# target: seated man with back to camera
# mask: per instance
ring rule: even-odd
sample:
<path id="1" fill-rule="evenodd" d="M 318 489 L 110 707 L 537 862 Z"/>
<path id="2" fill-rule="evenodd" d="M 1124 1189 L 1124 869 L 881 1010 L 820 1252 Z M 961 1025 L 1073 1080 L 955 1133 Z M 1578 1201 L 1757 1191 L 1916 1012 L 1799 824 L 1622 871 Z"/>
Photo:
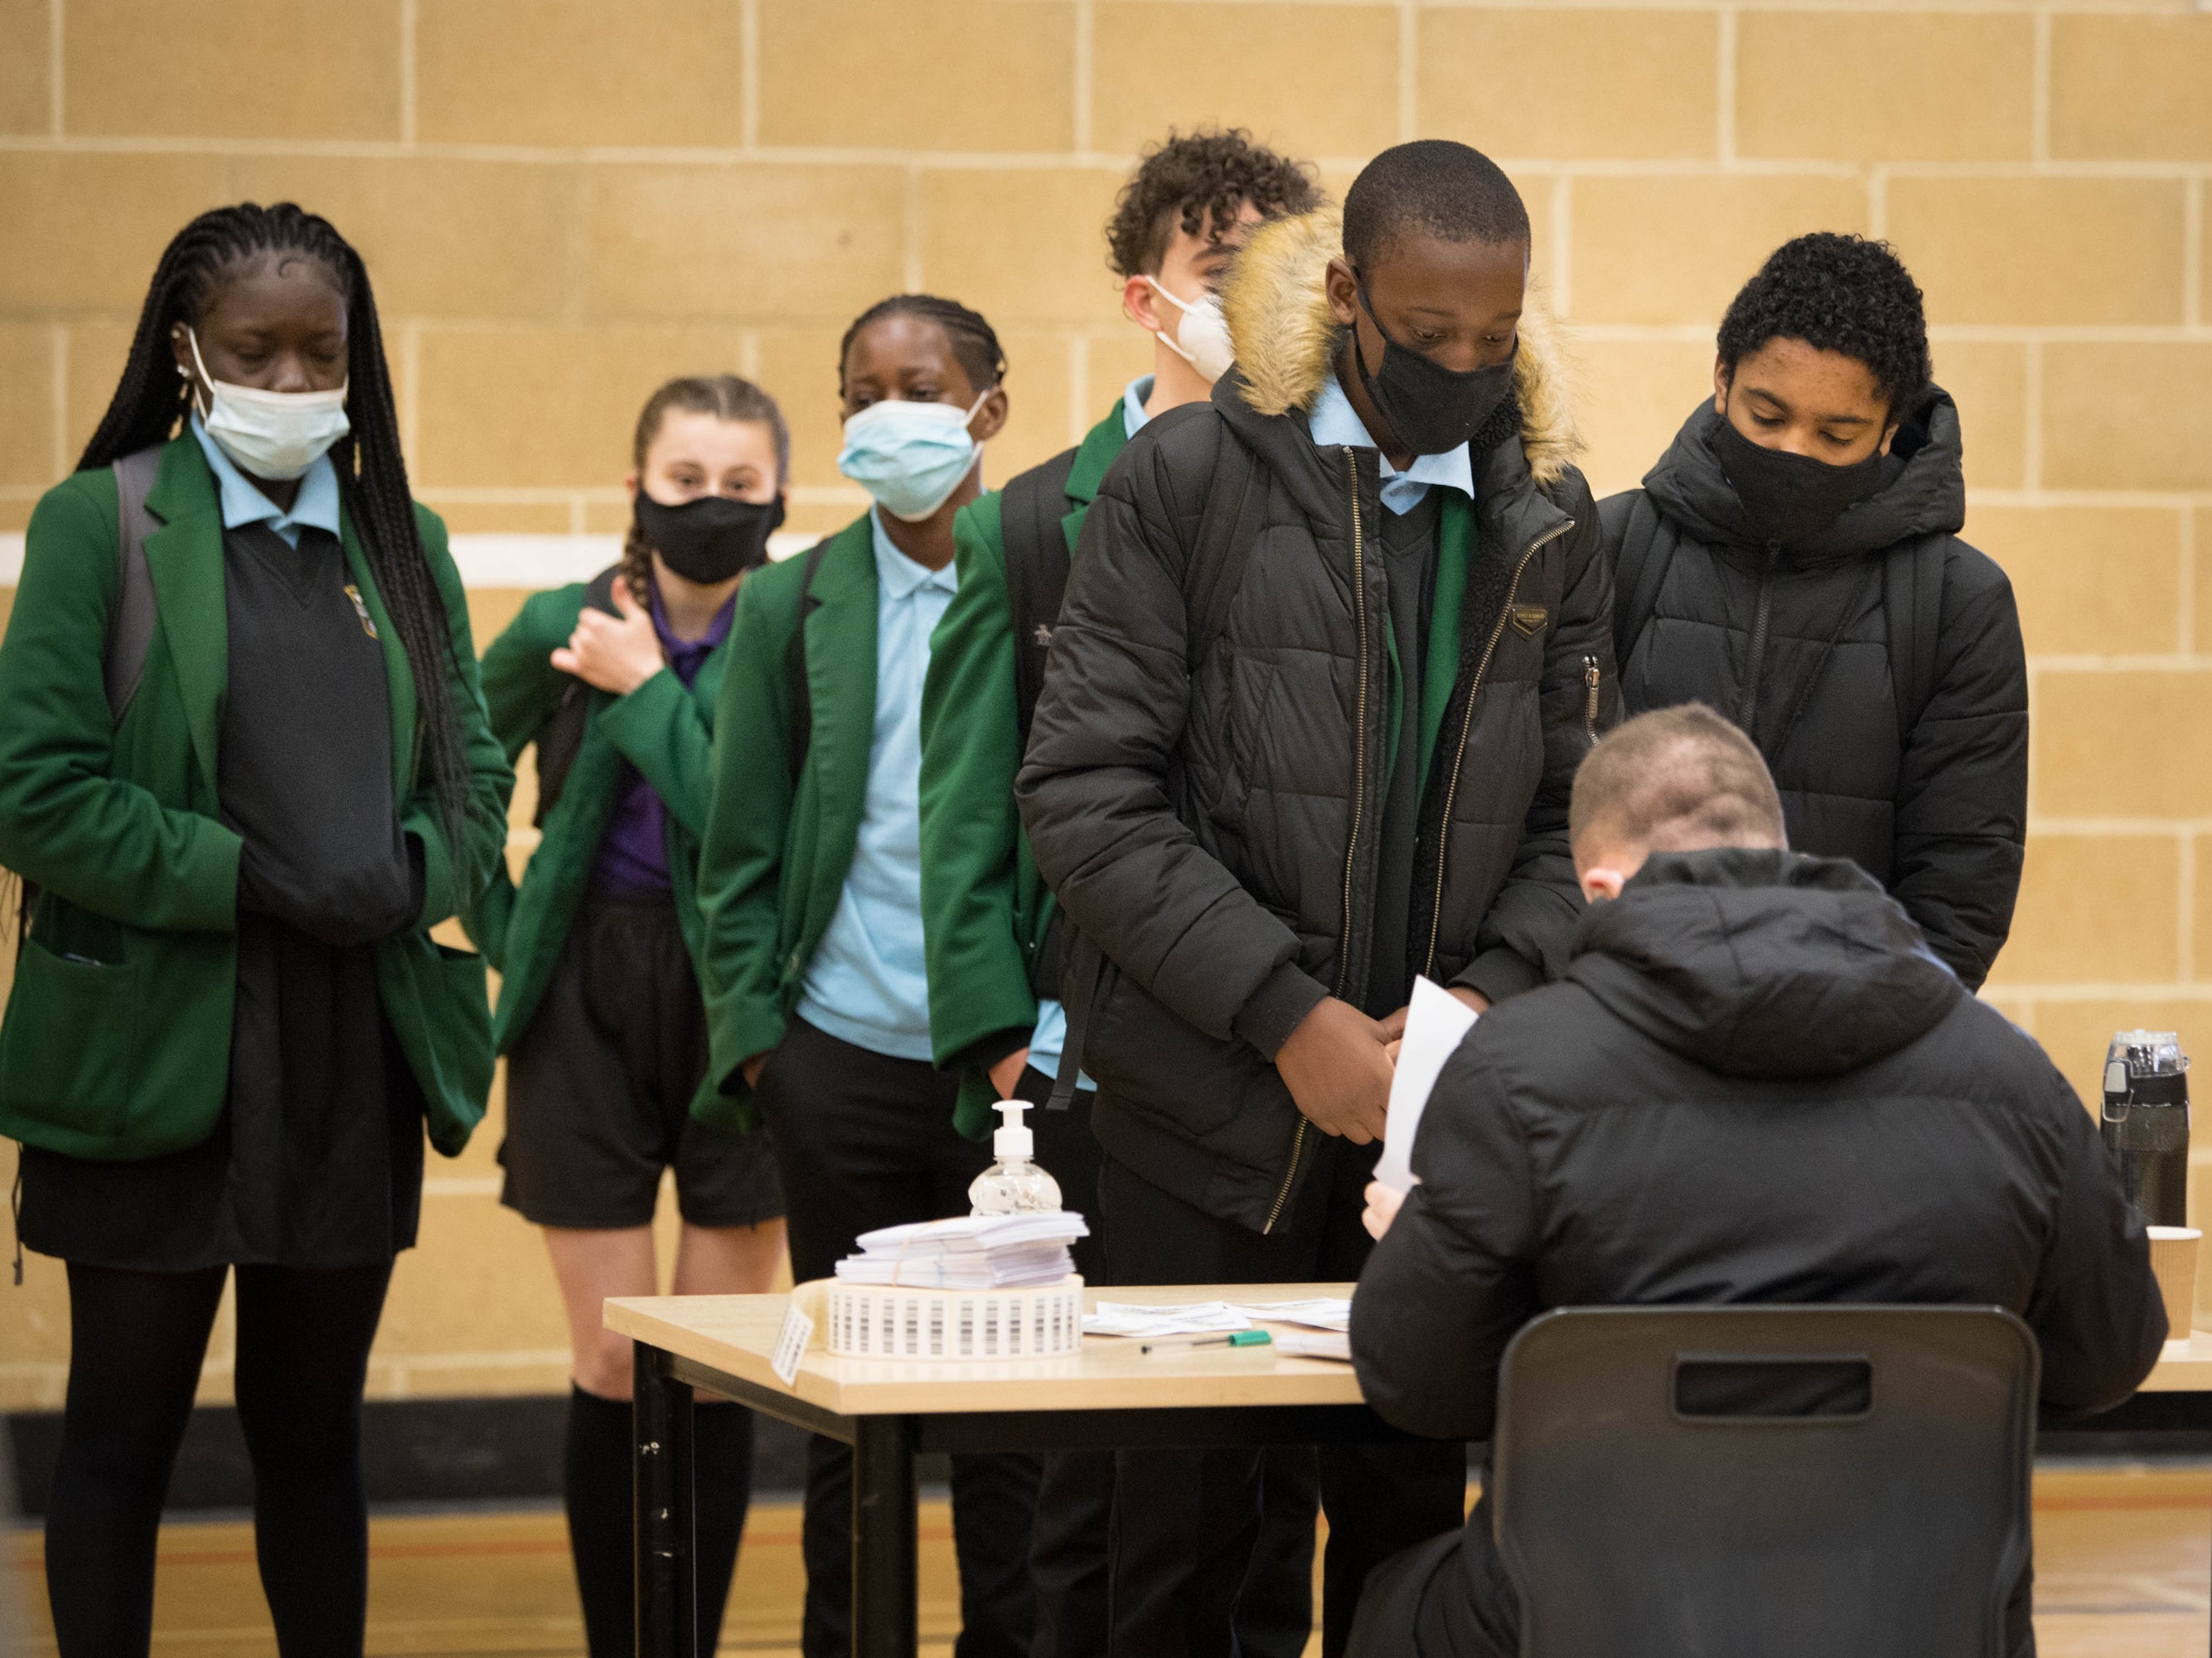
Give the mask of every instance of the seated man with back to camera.
<path id="1" fill-rule="evenodd" d="M 1354 1298 L 1351 1345 L 1364 1396 L 1386 1420 L 1419 1435 L 1480 1440 L 1491 1436 L 1502 1355 L 1520 1327 L 1552 1306 L 1836 1301 L 2002 1305 L 2025 1318 L 2042 1345 L 2041 1400 L 2066 1411 L 2106 1409 L 2127 1398 L 2156 1362 L 2167 1329 L 2141 1217 L 2130 1210 L 2089 1114 L 2037 1044 L 1966 991 L 1895 902 L 1852 863 L 1790 853 L 1776 788 L 1758 752 L 1734 725 L 1694 703 L 1631 719 L 1596 744 L 1575 777 L 1570 839 L 1587 908 L 1565 980 L 1514 999 L 1483 1018 L 1443 1070 L 1415 1142 L 1410 1194 L 1370 1185 L 1367 1224 L 1381 1236 Z M 1486 1502 L 1464 1527 L 1399 1554 L 1370 1580 L 1352 1654 L 1490 1658 L 1519 1650 L 1519 1606 L 1494 1548 Z M 2007 1610 L 2007 1650 L 2031 1651 L 2026 1570 Z"/>

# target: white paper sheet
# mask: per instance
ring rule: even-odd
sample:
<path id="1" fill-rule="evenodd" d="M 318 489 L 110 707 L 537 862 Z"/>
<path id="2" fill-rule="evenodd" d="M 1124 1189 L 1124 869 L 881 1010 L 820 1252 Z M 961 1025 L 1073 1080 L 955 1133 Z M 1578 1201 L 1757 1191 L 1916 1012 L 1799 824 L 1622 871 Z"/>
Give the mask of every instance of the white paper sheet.
<path id="1" fill-rule="evenodd" d="M 1230 1309 L 1255 1321 L 1293 1324 L 1322 1331 L 1343 1332 L 1348 1330 L 1351 1306 L 1350 1298 L 1318 1298 L 1303 1301 L 1231 1303 Z"/>
<path id="2" fill-rule="evenodd" d="M 1286 1356 L 1327 1360 L 1347 1363 L 1352 1362 L 1347 1334 L 1341 1332 L 1297 1332 L 1276 1336 L 1273 1344 L 1278 1353 Z"/>
<path id="3" fill-rule="evenodd" d="M 1429 978 L 1419 976 L 1415 982 L 1389 1101 L 1385 1146 L 1375 1168 L 1375 1178 L 1402 1193 L 1416 1183 L 1410 1168 L 1410 1155 L 1419 1122 L 1440 1070 L 1479 1017 L 1472 1009 Z"/>
<path id="4" fill-rule="evenodd" d="M 1098 1302 L 1084 1321 L 1085 1334 L 1146 1338 L 1237 1332 L 1250 1328 L 1250 1320 L 1223 1302 L 1150 1305 Z"/>

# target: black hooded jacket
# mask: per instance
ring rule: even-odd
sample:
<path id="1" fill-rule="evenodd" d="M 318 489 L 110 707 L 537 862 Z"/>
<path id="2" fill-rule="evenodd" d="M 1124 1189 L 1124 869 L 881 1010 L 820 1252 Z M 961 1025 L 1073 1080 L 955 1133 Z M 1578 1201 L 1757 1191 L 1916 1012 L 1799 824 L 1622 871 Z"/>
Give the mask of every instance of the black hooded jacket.
<path id="1" fill-rule="evenodd" d="M 1063 981 L 1084 1068 L 1099 1086 L 1091 1124 L 1107 1152 L 1154 1185 L 1221 1218 L 1267 1233 L 1290 1209 L 1315 1136 L 1272 1062 L 1290 1032 L 1328 994 L 1358 1002 L 1372 966 L 1393 663 L 1375 450 L 1314 444 L 1307 417 L 1340 336 L 1327 311 L 1321 276 L 1338 243 L 1332 214 L 1263 226 L 1249 242 L 1224 299 L 1239 359 L 1207 404 L 1171 412 L 1137 432 L 1113 466 L 1084 525 L 1016 793 L 1038 867 L 1079 936 Z M 1413 968 L 1501 999 L 1562 972 L 1580 903 L 1566 842 L 1574 769 L 1614 711 L 1608 588 L 1590 499 L 1537 324 L 1522 329 L 1515 387 L 1520 427 L 1474 457 L 1474 499 L 1453 681 L 1437 724 L 1413 851 Z M 1194 640 L 1188 568 L 1225 447 L 1249 455 L 1243 567 L 1217 638 Z"/>
<path id="2" fill-rule="evenodd" d="M 1936 388 L 1899 429 L 1876 493 L 1850 508 L 1825 534 L 1802 546 L 1768 548 L 1750 528 L 1709 439 L 1722 416 L 1703 404 L 1638 490 L 1609 498 L 1601 508 L 1607 551 L 1615 570 L 1664 568 L 1635 639 L 1628 581 L 1615 582 L 1616 627 L 1624 699 L 1630 714 L 1699 700 L 1745 727 L 1765 756 L 1781 793 L 1793 849 L 1856 862 L 1894 895 L 1969 989 L 1979 987 L 2008 933 L 2021 873 L 2027 802 L 2027 693 L 2022 642 L 2010 583 L 1995 562 L 1956 538 L 1966 513 L 1960 424 L 1950 396 Z M 1890 548 L 1927 537 L 1942 565 L 1940 619 L 1926 699 L 1900 747 L 1898 672 L 1891 661 L 1882 557 Z"/>
<path id="3" fill-rule="evenodd" d="M 2063 1411 L 2099 1411 L 2124 1400 L 2156 1362 L 2167 1328 L 2141 1219 L 2129 1209 L 2089 1113 L 2036 1044 L 1962 989 L 1896 905 L 1846 863 L 1739 849 L 1653 856 L 1616 900 L 1590 906 L 1565 980 L 1502 1005 L 1480 1021 L 1441 1075 L 1412 1155 L 1417 1185 L 1365 1267 L 1353 1303 L 1351 1344 L 1364 1396 L 1388 1421 L 1422 1436 L 1488 1439 L 1501 1357 L 1514 1332 L 1543 1310 L 1559 1306 L 1829 1301 L 2002 1305 L 2023 1317 L 2039 1338 L 2043 1401 Z M 1479 1507 L 1461 1550 L 1477 1621 L 1504 1652 L 1517 1650 L 1517 1613 Z"/>

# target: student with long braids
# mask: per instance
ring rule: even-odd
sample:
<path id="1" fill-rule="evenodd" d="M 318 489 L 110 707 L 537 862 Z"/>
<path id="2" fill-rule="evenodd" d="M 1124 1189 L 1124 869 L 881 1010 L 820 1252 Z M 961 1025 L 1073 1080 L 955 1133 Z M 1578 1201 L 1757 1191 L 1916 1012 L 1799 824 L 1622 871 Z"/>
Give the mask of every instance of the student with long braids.
<path id="1" fill-rule="evenodd" d="M 416 1237 L 425 1137 L 451 1155 L 482 1116 L 492 1058 L 482 960 L 432 944 L 427 930 L 477 898 L 501 855 L 511 774 L 483 716 L 462 589 L 438 518 L 411 503 L 372 288 L 360 257 L 328 222 L 289 204 L 206 212 L 173 241 L 157 267 L 117 395 L 73 474 L 34 510 L 0 670 L 0 858 L 25 879 L 28 925 L 0 1039 L 0 1131 L 21 1141 L 20 1240 L 67 1262 L 73 1337 L 66 1405 L 46 1527 L 46 1570 L 58 1647 L 64 1658 L 147 1651 L 159 1511 L 227 1276 L 237 1274 L 236 1404 L 254 1467 L 257 1555 L 280 1647 L 289 1658 L 362 1650 L 368 1539 L 359 1429 L 366 1362 L 396 1254 Z"/>
<path id="2" fill-rule="evenodd" d="M 673 1277 L 677 1294 L 767 1291 L 783 1248 L 782 1204 L 769 1137 L 713 1128 L 690 1115 L 707 1071 L 707 1027 L 694 963 L 701 929 L 694 886 L 699 836 L 706 815 L 713 718 L 739 584 L 766 559 L 769 535 L 782 520 L 790 437 L 776 403 L 750 381 L 723 375 L 672 380 L 652 394 L 637 422 L 631 462 L 634 518 L 621 563 L 594 579 L 535 595 L 485 653 L 482 672 L 492 723 L 510 759 L 535 746 L 540 839 L 519 892 L 501 871 L 469 927 L 502 976 L 495 1033 L 508 1058 L 503 1202 L 543 1228 L 568 1314 L 575 1362 L 563 1482 L 572 1545 L 592 1658 L 619 1658 L 635 1645 L 632 1523 L 631 1342 L 603 1327 L 605 1299 L 656 1292 L 653 1216 L 664 1169 L 673 1168 L 682 1228 Z M 704 1402 L 696 1414 L 699 1650 L 713 1654 L 746 1513 L 751 1476 L 752 1414 L 738 1405 Z"/>
<path id="3" fill-rule="evenodd" d="M 743 586 L 715 720 L 717 762 L 700 863 L 713 1088 L 698 1110 L 718 1120 L 771 1125 L 787 1200 L 793 1273 L 800 1282 L 827 1277 L 861 1232 L 969 1211 L 968 1187 L 990 1155 L 954 1127 L 957 1078 L 934 1068 L 920 904 L 920 711 L 932 633 L 955 592 L 953 516 L 980 493 L 980 448 L 1006 421 L 1005 361 L 990 325 L 969 308 L 931 296 L 900 295 L 862 313 L 840 345 L 839 386 L 845 423 L 840 469 L 875 497 L 872 510 L 806 554 L 760 571 Z M 1038 1473 L 1033 1458 L 957 1455 L 951 1479 L 963 1602 L 958 1658 L 1026 1658 L 1033 1615 L 1027 1556 Z M 851 1460 L 846 1447 L 817 1436 L 810 1444 L 804 1546 L 808 1576 L 803 1643 L 807 1658 L 839 1658 L 849 1649 Z"/>

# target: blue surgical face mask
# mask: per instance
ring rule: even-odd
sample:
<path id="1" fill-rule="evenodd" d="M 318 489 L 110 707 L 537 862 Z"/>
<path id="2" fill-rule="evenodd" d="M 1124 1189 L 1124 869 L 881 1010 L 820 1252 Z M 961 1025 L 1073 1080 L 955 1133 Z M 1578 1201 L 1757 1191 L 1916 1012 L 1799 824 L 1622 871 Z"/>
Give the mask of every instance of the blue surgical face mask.
<path id="1" fill-rule="evenodd" d="M 932 516 L 975 466 L 981 447 L 967 427 L 990 393 L 988 388 L 968 410 L 944 403 L 886 399 L 850 417 L 843 424 L 844 443 L 836 463 L 841 472 L 862 485 L 887 512 L 905 521 L 918 521 Z"/>

